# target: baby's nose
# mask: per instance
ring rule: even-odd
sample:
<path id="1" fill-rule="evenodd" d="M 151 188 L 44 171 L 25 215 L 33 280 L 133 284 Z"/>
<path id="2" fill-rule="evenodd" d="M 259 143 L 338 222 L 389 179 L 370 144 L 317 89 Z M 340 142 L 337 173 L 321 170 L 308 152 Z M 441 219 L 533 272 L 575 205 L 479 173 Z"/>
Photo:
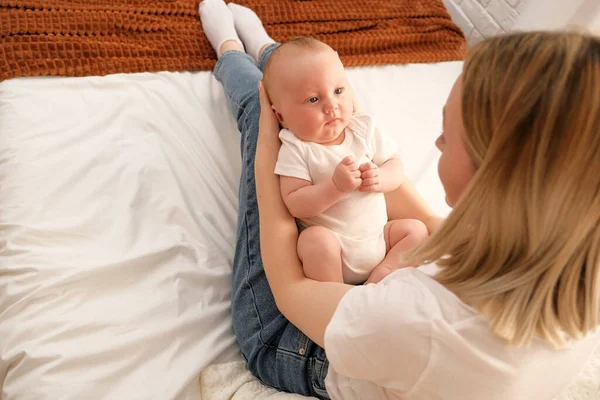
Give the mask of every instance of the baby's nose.
<path id="1" fill-rule="evenodd" d="M 324 111 L 325 113 L 329 114 L 333 112 L 338 108 L 336 103 L 332 102 L 326 105 L 325 104 Z"/>

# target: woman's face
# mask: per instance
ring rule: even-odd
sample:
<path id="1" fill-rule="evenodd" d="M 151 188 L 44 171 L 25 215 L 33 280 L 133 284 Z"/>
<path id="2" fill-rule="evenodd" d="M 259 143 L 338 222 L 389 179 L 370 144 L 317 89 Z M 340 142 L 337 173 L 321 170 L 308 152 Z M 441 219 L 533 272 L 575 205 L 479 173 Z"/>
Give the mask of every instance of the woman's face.
<path id="1" fill-rule="evenodd" d="M 451 208 L 455 205 L 463 191 L 473 176 L 475 171 L 472 161 L 465 148 L 462 139 L 464 131 L 462 116 L 461 97 L 462 99 L 462 79 L 460 76 L 455 83 L 449 95 L 443 111 L 443 131 L 436 141 L 436 145 L 442 154 L 439 161 L 438 168 L 438 173 L 446 194 L 446 202 Z"/>

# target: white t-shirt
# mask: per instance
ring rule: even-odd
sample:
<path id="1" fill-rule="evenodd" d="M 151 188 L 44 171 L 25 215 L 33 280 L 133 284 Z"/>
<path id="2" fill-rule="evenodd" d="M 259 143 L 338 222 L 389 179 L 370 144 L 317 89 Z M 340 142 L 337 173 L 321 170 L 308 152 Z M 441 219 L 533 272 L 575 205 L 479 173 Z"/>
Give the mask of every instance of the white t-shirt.
<path id="1" fill-rule="evenodd" d="M 332 399 L 471 400 L 550 400 L 568 386 L 583 368 L 600 342 L 600 329 L 564 349 L 556 350 L 540 339 L 535 339 L 528 348 L 518 348 L 507 345 L 489 329 L 485 316 L 465 304 L 451 292 L 422 271 L 412 268 L 406 268 L 389 275 L 377 285 L 358 286 L 350 290 L 342 299 L 325 333 L 325 348 L 330 365 L 326 381 L 327 390 Z"/>
<path id="2" fill-rule="evenodd" d="M 279 136 L 282 142 L 275 171 L 276 174 L 303 179 L 315 184 L 332 179 L 335 168 L 344 157 L 352 155 L 358 164 L 370 161 L 380 166 L 395 154 L 397 149 L 394 141 L 381 133 L 374 124 L 372 117 L 367 114 L 354 114 L 345 130 L 345 138 L 342 144 L 327 146 L 316 143 L 302 141 L 287 129 L 282 129 Z M 325 227 L 350 238 L 361 238 L 370 237 L 380 234 L 387 221 L 387 216 L 384 195 L 380 193 L 365 193 L 354 191 L 349 193 L 320 215 L 300 220 L 300 226 L 305 227 L 316 225 Z"/>

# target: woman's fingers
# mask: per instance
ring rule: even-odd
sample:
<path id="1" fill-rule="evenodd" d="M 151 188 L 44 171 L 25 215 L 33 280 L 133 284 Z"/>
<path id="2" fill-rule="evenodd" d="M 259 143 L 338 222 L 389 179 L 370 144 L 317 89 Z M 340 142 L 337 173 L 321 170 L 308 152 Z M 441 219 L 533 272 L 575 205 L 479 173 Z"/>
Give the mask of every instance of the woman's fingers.
<path id="1" fill-rule="evenodd" d="M 258 84 L 261 109 L 260 119 L 259 134 L 263 135 L 264 134 L 271 136 L 278 137 L 279 131 L 279 123 L 275 114 L 273 110 L 269 99 L 267 95 L 263 85 L 260 80 Z"/>
<path id="2" fill-rule="evenodd" d="M 261 108 L 267 108 L 265 107 L 271 108 L 271 103 L 265 91 L 262 82 L 263 81 L 259 81 L 258 84 L 260 100 Z"/>

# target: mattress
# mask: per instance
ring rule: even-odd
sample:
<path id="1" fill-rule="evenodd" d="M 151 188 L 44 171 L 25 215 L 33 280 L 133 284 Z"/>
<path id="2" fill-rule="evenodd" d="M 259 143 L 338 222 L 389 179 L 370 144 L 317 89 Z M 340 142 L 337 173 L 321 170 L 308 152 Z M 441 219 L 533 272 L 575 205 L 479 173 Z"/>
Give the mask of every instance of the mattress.
<path id="1" fill-rule="evenodd" d="M 233 335 L 230 311 L 230 278 L 235 239 L 238 182 L 240 171 L 239 136 L 220 85 L 209 72 L 159 73 L 77 78 L 20 78 L 0 83 L 0 371 L 1 399 L 85 398 L 170 399 L 218 399 L 297 398 L 265 388 L 247 373 Z M 461 69 L 461 63 L 397 65 L 349 69 L 349 77 L 366 111 L 372 113 L 381 128 L 399 142 L 407 174 L 437 213 L 445 215 L 448 211 L 436 172 L 438 155 L 433 143 L 441 129 L 441 110 L 451 86 Z"/>

